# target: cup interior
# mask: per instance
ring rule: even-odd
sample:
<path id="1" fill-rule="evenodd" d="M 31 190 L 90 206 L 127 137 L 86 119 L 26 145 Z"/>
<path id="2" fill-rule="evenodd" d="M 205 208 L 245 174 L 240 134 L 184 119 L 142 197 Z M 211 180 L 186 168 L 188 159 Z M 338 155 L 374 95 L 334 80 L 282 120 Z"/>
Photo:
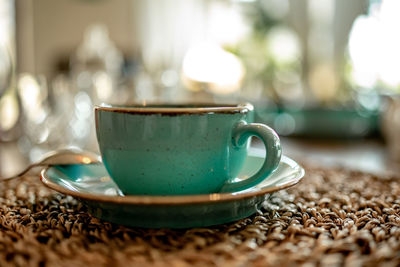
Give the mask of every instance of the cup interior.
<path id="1" fill-rule="evenodd" d="M 228 107 L 230 108 L 240 106 L 237 104 L 226 104 L 206 103 L 154 103 L 150 104 L 137 104 L 117 105 L 104 105 L 104 107 L 123 108 L 209 108 L 224 107 Z"/>
<path id="2" fill-rule="evenodd" d="M 141 104 L 121 105 L 110 105 L 104 104 L 100 106 L 95 107 L 96 111 L 106 111 L 126 113 L 186 113 L 184 114 L 193 113 L 246 113 L 253 110 L 254 108 L 251 104 L 247 103 L 241 104 L 227 104 L 205 103 L 180 103 L 176 104 L 166 103 L 156 103 L 152 104 L 147 104 L 145 105 Z"/>

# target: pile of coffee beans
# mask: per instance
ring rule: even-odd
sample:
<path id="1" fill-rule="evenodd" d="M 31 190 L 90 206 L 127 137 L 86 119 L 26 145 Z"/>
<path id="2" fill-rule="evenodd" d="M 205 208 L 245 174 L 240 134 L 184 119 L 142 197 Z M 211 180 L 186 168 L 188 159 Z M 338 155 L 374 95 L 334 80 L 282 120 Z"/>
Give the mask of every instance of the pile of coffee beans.
<path id="1" fill-rule="evenodd" d="M 0 183 L 0 266 L 16 265 L 21 266 L 86 266 L 90 265 L 103 266 L 126 266 L 134 264 L 141 266 L 262 266 L 273 265 L 288 266 L 302 264 L 309 266 L 376 266 L 381 264 L 385 266 L 400 266 L 400 178 L 377 177 L 369 174 L 339 169 L 325 169 L 308 167 L 303 181 L 289 190 L 279 192 L 270 196 L 263 209 L 251 217 L 235 222 L 214 227 L 179 230 L 130 228 L 102 221 L 89 215 L 84 205 L 71 197 L 62 195 L 48 189 L 41 184 L 37 176 L 24 177 L 16 180 Z"/>

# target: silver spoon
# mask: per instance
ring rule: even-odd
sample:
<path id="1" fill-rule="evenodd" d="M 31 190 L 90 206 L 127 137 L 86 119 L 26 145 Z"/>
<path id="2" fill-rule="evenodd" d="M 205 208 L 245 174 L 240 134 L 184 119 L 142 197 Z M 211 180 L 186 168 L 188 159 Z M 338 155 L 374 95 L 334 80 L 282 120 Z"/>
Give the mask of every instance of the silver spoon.
<path id="1" fill-rule="evenodd" d="M 74 164 L 88 164 L 100 162 L 100 156 L 92 152 L 79 150 L 80 149 L 62 149 L 58 150 L 52 151 L 45 155 L 40 161 L 33 163 L 29 165 L 22 171 L 14 175 L 7 177 L 0 177 L 0 181 L 4 181 L 9 180 L 20 177 L 28 172 L 32 169 L 36 167 L 41 167 L 53 165 Z"/>

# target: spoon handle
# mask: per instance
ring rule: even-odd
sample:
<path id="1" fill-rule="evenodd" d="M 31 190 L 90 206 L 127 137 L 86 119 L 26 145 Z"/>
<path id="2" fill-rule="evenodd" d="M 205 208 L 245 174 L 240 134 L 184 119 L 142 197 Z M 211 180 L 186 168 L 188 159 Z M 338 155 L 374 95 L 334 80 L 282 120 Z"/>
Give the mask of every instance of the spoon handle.
<path id="1" fill-rule="evenodd" d="M 22 171 L 14 175 L 7 177 L 0 177 L 0 182 L 8 181 L 22 176 L 27 173 L 32 169 L 36 167 L 44 166 L 57 165 L 82 164 L 90 164 L 100 162 L 100 156 L 92 152 L 79 150 L 80 149 L 62 149 L 58 150 L 52 151 L 46 154 L 40 161 L 33 163 L 29 165 Z"/>

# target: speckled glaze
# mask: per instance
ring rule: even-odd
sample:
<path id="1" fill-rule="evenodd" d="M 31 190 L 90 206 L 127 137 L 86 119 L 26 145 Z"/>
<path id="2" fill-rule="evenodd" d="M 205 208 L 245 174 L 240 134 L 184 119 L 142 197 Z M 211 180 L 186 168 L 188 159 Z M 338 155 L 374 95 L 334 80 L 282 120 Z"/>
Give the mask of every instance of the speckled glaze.
<path id="1" fill-rule="evenodd" d="M 266 198 L 273 192 L 287 188 L 298 183 L 304 177 L 304 169 L 291 159 L 283 156 L 276 171 L 255 186 L 243 191 L 228 193 L 217 192 L 212 194 L 192 195 L 158 196 L 123 196 L 116 184 L 111 180 L 107 172 L 102 164 L 70 165 L 57 165 L 44 169 L 41 173 L 41 180 L 46 186 L 63 194 L 72 196 L 84 202 L 91 214 L 106 221 L 135 227 L 156 228 L 179 228 L 202 227 L 230 222 L 252 215 L 259 209 Z M 243 180 L 252 175 L 256 169 L 261 167 L 265 159 L 260 152 L 255 154 L 252 149 L 245 162 L 237 180 Z"/>
<path id="2" fill-rule="evenodd" d="M 129 107 L 95 107 L 97 137 L 104 164 L 112 178 L 124 194 L 143 195 L 170 195 L 205 194 L 222 191 L 231 192 L 246 189 L 260 182 L 272 172 L 279 164 L 281 153 L 279 138 L 273 130 L 264 125 L 251 123 L 253 107 L 249 104 L 233 106 L 175 106 Z M 248 138 L 253 135 L 259 136 L 266 146 L 268 155 L 260 171 L 245 181 L 237 182 L 231 180 L 237 176 L 247 156 Z"/>

